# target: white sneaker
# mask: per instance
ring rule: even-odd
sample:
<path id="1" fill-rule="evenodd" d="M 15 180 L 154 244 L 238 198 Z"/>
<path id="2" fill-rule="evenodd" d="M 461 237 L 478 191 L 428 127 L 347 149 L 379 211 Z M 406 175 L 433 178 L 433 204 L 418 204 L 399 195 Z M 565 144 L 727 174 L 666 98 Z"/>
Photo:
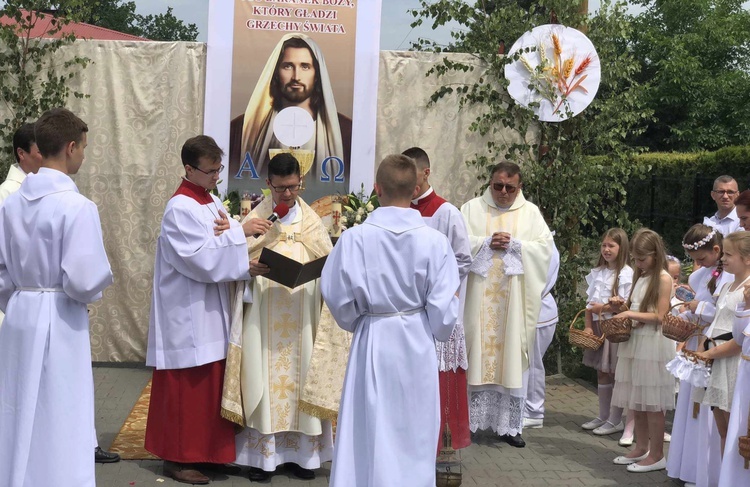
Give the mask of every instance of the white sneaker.
<path id="1" fill-rule="evenodd" d="M 624 431 L 624 425 L 622 421 L 616 425 L 613 424 L 608 421 L 606 421 L 603 425 L 593 430 L 593 434 L 598 435 L 608 435 Z"/>
<path id="2" fill-rule="evenodd" d="M 665 432 L 664 434 L 663 441 L 666 442 L 671 442 L 671 434 Z"/>
<path id="3" fill-rule="evenodd" d="M 597 418 L 594 419 L 581 425 L 581 427 L 585 430 L 593 430 L 603 425 L 606 421 L 601 419 L 597 417 Z"/>
<path id="4" fill-rule="evenodd" d="M 623 436 L 618 442 L 619 445 L 625 447 L 632 446 L 632 445 L 634 441 L 634 436 L 630 435 L 632 436 Z"/>
<path id="5" fill-rule="evenodd" d="M 540 419 L 530 418 L 524 418 L 523 421 L 523 428 L 526 429 L 539 429 L 543 427 L 543 419 L 539 418 Z"/>
<path id="6" fill-rule="evenodd" d="M 696 484 L 694 483 L 689 482 L 685 482 L 683 486 L 684 487 L 696 487 Z"/>

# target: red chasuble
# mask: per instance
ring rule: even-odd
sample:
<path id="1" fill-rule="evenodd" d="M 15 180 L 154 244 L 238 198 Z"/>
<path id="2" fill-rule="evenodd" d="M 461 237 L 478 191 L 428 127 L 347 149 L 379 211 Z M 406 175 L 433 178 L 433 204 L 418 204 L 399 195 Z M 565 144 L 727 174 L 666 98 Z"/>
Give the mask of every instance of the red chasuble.
<path id="1" fill-rule="evenodd" d="M 469 424 L 468 391 L 465 369 L 458 368 L 454 371 L 439 372 L 441 423 L 441 433 L 438 446 L 438 451 L 442 446 L 442 434 L 447 420 L 452 436 L 452 448 L 457 449 L 468 447 L 471 443 Z M 427 219 L 432 217 L 443 204 L 450 204 L 433 191 L 428 195 L 419 199 L 416 205 L 412 203 L 411 207 L 418 210 L 423 218 Z M 434 225 L 429 225 L 444 234 L 447 229 L 439 228 Z"/>
<path id="2" fill-rule="evenodd" d="M 167 370 L 154 370 L 145 439 L 145 449 L 165 460 L 181 463 L 209 463 L 224 464 L 233 462 L 236 457 L 234 424 L 221 417 L 221 401 L 224 378 L 225 359 L 190 368 Z M 209 204 L 214 201 L 205 189 L 184 179 L 173 197 L 177 195 L 187 196 L 202 204 Z"/>

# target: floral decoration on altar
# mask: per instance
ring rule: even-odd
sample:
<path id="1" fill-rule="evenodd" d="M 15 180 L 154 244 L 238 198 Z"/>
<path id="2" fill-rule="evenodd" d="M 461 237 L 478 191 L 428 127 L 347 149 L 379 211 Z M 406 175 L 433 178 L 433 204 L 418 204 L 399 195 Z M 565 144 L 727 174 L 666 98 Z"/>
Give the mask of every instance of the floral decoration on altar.
<path id="1" fill-rule="evenodd" d="M 541 121 L 559 122 L 579 114 L 593 101 L 601 81 L 601 66 L 596 50 L 590 40 L 581 32 L 573 28 L 557 24 L 550 24 L 537 27 L 523 35 L 513 46 L 509 54 L 515 60 L 505 66 L 505 75 L 509 81 L 508 92 L 518 103 L 534 111 Z"/>
<path id="2" fill-rule="evenodd" d="M 359 225 L 366 220 L 367 216 L 379 206 L 379 202 L 377 196 L 374 191 L 368 196 L 364 189 L 363 183 L 359 192 L 352 192 L 342 197 L 342 207 L 341 224 L 344 229 Z"/>

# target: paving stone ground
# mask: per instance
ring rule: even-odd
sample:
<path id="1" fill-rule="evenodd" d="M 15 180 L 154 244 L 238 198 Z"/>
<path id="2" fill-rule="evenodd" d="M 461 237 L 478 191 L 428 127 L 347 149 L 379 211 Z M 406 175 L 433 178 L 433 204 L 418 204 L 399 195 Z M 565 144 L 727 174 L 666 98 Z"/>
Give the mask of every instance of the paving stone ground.
<path id="1" fill-rule="evenodd" d="M 679 487 L 681 482 L 669 480 L 664 471 L 641 474 L 629 474 L 624 467 L 611 464 L 614 457 L 625 453 L 627 449 L 617 445 L 618 435 L 598 437 L 581 429 L 579 425 L 595 416 L 598 410 L 596 394 L 589 386 L 562 376 L 549 376 L 547 380 L 547 409 L 543 428 L 524 431 L 523 436 L 527 443 L 526 448 L 518 449 L 496 441 L 495 436 L 484 432 L 473 436 L 473 444 L 462 451 L 463 467 L 463 486 L 501 487 L 590 486 Z M 96 393 L 96 424 L 100 446 L 108 448 L 151 375 L 150 370 L 142 367 L 124 367 L 98 366 L 94 369 Z M 167 486 L 182 485 L 162 476 L 161 461 L 122 461 L 116 464 L 96 465 L 97 487 L 144 486 Z M 280 470 L 267 485 L 287 485 L 291 487 L 327 486 L 331 463 L 326 463 L 317 473 L 315 481 L 301 481 Z M 211 485 L 223 487 L 251 485 L 244 470 L 241 476 L 215 475 Z M 409 487 L 401 486 L 395 478 L 392 486 Z"/>

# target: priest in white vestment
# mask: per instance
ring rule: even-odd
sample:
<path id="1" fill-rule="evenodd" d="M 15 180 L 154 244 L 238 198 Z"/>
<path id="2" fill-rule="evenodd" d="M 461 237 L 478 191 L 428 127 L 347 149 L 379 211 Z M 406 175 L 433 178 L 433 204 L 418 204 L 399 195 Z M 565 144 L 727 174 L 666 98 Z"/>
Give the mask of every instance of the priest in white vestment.
<path id="1" fill-rule="evenodd" d="M 464 319 L 469 366 L 468 377 L 470 396 L 470 426 L 472 431 L 483 429 L 493 430 L 503 440 L 516 447 L 526 446 L 520 435 L 522 429 L 524 404 L 523 373 L 529 366 L 529 353 L 533 350 L 543 291 L 545 287 L 551 256 L 552 235 L 537 206 L 527 201 L 522 193 L 522 176 L 518 164 L 503 162 L 492 167 L 490 184 L 484 194 L 464 204 L 461 210 L 467 224 L 474 260 L 468 280 Z"/>
<path id="2" fill-rule="evenodd" d="M 144 448 L 164 460 L 164 474 L 180 482 L 192 484 L 206 484 L 210 479 L 200 470 L 214 470 L 235 460 L 234 425 L 221 416 L 221 400 L 230 321 L 230 282 L 250 278 L 246 236 L 267 231 L 270 224 L 263 220 L 249 220 L 243 226 L 226 217 L 221 201 L 208 191 L 216 187 L 221 169 L 222 151 L 211 137 L 201 135 L 186 140 L 180 152 L 186 174 L 166 207 L 157 244 L 146 364 L 154 368 Z"/>
<path id="3" fill-rule="evenodd" d="M 95 485 L 94 456 L 94 395 L 87 304 L 98 300 L 113 278 L 102 240 L 101 226 L 96 205 L 80 194 L 69 174 L 76 174 L 83 163 L 87 125 L 66 109 L 52 109 L 41 116 L 36 127 L 37 143 L 43 158 L 41 170 L 25 178 L 19 190 L 10 196 L 0 208 L 0 309 L 6 312 L 5 324 L 0 330 L 0 482 L 3 487 L 91 487 Z"/>
<path id="4" fill-rule="evenodd" d="M 458 316 L 458 291 L 460 282 L 455 258 L 447 238 L 439 232 L 427 226 L 418 211 L 409 208 L 411 198 L 415 195 L 416 169 L 412 160 L 402 154 L 385 157 L 378 169 L 375 188 L 381 204 L 362 224 L 345 231 L 326 262 L 321 280 L 322 295 L 340 327 L 354 333 L 341 401 L 330 487 L 379 487 L 393 485 L 415 487 L 434 487 L 436 482 L 435 453 L 440 427 L 438 365 L 433 340 L 446 341 L 450 337 Z"/>
<path id="5" fill-rule="evenodd" d="M 267 480 L 280 464 L 287 464 L 294 476 L 303 479 L 315 478 L 314 470 L 332 457 L 332 429 L 330 421 L 324 421 L 299 410 L 299 401 L 309 366 L 322 305 L 318 278 L 292 289 L 262 276 L 270 269 L 257 261 L 262 249 L 267 248 L 302 263 L 328 255 L 332 247 L 330 237 L 320 218 L 299 196 L 301 177 L 299 162 L 290 153 L 280 153 L 269 162 L 267 184 L 273 197 L 267 197 L 249 214 L 248 218 L 267 218 L 281 202 L 289 208 L 288 213 L 277 221 L 265 235 L 248 239 L 251 281 L 245 294 L 244 318 L 237 336 L 239 340 L 231 342 L 227 373 L 227 384 L 240 386 L 241 398 L 231 402 L 241 407 L 225 417 L 240 419 L 245 428 L 237 437 L 237 464 L 250 466 L 249 478 L 255 481 Z M 237 398 L 237 391 L 225 386 L 225 404 L 232 397 Z M 241 357 L 237 363 L 233 356 Z"/>

